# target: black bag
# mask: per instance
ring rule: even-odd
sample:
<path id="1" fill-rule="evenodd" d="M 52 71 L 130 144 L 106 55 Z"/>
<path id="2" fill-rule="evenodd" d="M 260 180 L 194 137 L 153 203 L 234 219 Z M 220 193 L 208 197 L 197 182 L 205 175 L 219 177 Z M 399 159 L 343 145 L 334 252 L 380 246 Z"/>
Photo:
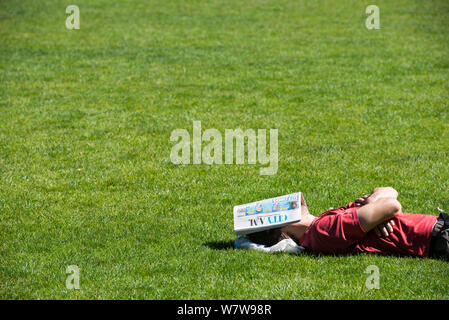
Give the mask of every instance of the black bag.
<path id="1" fill-rule="evenodd" d="M 441 258 L 445 259 L 449 261 L 449 215 L 445 213 L 441 213 L 436 222 L 433 228 L 431 236 L 430 251 L 430 257 L 435 258 Z"/>

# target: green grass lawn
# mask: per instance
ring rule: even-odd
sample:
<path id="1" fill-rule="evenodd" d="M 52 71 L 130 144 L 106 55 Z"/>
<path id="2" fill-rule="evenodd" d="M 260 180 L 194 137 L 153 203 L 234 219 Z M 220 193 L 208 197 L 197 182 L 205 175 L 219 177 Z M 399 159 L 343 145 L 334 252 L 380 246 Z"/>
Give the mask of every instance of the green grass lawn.
<path id="1" fill-rule="evenodd" d="M 349 257 L 272 255 L 233 249 L 232 206 L 302 190 L 312 214 L 317 215 L 331 207 L 343 205 L 379 186 L 394 186 L 399 192 L 404 212 L 438 214 L 436 207 L 449 208 L 449 3 L 445 1 L 291 1 L 283 0 L 239 1 L 141 1 L 135 0 L 19 1 L 0 1 L 0 299 L 449 299 L 449 263 L 436 260 L 362 255 Z M 170 161 L 171 131 L 180 128 L 191 132 L 193 120 L 200 120 L 203 129 L 279 129 L 279 169 L 274 176 L 259 175 L 260 165 L 175 165 Z M 72 3 L 80 7 L 81 29 L 66 30 L 66 7 Z M 367 30 L 365 7 L 372 3 L 380 7 L 380 30 Z M 80 267 L 80 290 L 68 290 L 65 286 L 69 264 Z M 369 290 L 365 285 L 367 266 L 376 265 L 380 272 L 380 289 Z"/>

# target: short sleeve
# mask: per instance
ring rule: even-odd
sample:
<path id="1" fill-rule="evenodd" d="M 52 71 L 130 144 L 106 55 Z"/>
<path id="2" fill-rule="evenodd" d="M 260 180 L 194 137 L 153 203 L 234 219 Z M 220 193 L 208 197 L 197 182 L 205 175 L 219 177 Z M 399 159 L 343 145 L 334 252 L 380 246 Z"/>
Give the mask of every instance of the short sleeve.
<path id="1" fill-rule="evenodd" d="M 365 237 L 366 233 L 362 227 L 358 218 L 357 211 L 359 207 L 351 207 L 344 210 L 330 211 L 317 218 L 317 220 L 309 227 L 310 229 L 306 234 L 308 238 L 304 246 L 308 247 L 313 250 L 325 253 L 349 253 L 354 245 Z"/>

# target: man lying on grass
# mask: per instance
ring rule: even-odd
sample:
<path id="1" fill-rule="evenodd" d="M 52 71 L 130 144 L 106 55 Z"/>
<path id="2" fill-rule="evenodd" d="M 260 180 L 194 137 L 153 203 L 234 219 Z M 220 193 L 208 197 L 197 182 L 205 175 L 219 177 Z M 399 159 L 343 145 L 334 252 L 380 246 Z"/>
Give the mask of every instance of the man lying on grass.
<path id="1" fill-rule="evenodd" d="M 363 196 L 343 207 L 325 212 L 318 217 L 312 216 L 304 202 L 302 206 L 302 221 L 278 228 L 249 234 L 248 238 L 253 242 L 270 246 L 285 238 L 290 238 L 311 252 L 326 254 L 351 254 L 366 252 L 390 255 L 441 258 L 449 260 L 449 214 L 441 213 L 439 217 L 431 215 L 404 213 L 397 199 L 398 192 L 391 187 L 375 188 L 371 194 Z"/>

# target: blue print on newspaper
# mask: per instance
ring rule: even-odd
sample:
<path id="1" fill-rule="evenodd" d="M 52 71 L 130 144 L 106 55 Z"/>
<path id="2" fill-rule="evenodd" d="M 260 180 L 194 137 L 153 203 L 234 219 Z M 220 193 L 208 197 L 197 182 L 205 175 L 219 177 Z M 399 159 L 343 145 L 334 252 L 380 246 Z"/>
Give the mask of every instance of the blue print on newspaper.
<path id="1" fill-rule="evenodd" d="M 296 194 L 292 194 L 275 198 L 265 200 L 258 202 L 252 203 L 246 206 L 244 212 L 245 216 L 257 214 L 287 211 L 297 209 L 299 204 L 299 193 L 294 193 Z M 242 213 L 243 213 L 243 210 L 238 210 Z"/>

